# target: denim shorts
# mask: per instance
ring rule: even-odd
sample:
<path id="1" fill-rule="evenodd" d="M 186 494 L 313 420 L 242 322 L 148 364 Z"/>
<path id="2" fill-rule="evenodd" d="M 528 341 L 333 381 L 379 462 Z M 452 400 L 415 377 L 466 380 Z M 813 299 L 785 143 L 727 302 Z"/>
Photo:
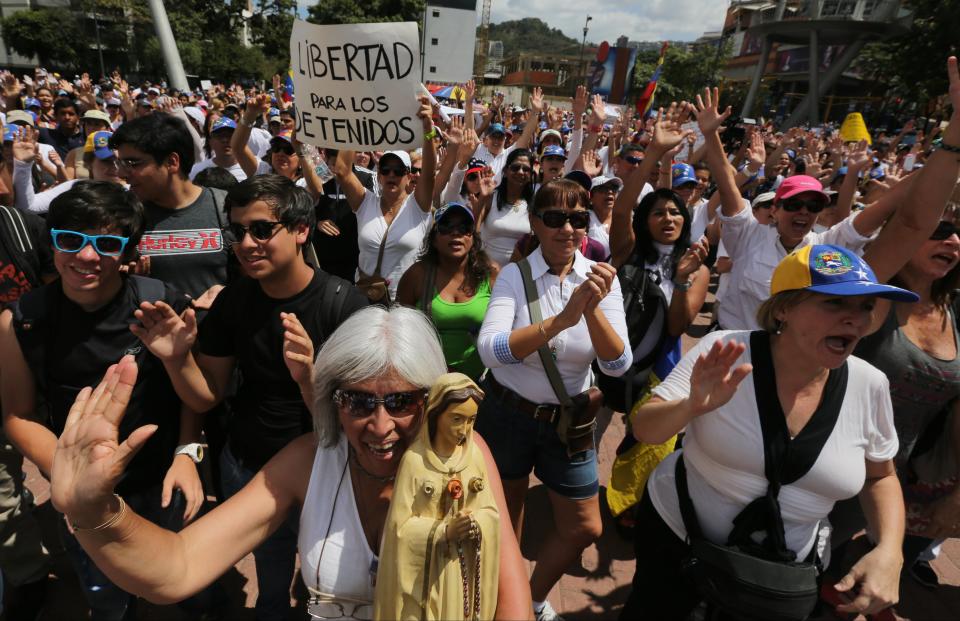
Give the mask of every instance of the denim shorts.
<path id="1" fill-rule="evenodd" d="M 484 382 L 481 386 L 487 394 L 479 408 L 475 429 L 484 439 L 489 446 L 503 480 L 513 480 L 525 478 L 532 472 L 551 490 L 565 497 L 576 500 L 591 498 L 598 493 L 599 485 L 596 452 L 592 449 L 569 456 L 556 431 L 555 424 L 537 420 L 531 416 L 518 411 L 510 399 L 503 400 Z"/>

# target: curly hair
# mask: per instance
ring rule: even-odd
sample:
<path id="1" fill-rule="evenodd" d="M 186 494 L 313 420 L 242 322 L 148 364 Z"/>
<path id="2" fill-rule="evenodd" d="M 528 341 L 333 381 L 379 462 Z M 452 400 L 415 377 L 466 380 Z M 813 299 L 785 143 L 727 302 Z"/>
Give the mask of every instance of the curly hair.
<path id="1" fill-rule="evenodd" d="M 483 282 L 489 278 L 492 271 L 492 262 L 483 248 L 481 237 L 478 230 L 473 230 L 473 243 L 467 255 L 465 270 L 465 283 L 475 294 Z M 435 266 L 439 265 L 440 260 L 439 253 L 434 244 L 437 234 L 437 225 L 435 221 L 425 238 L 418 260 Z"/>
<path id="2" fill-rule="evenodd" d="M 671 256 L 673 266 L 675 266 L 691 244 L 691 215 L 684 202 L 674 190 L 660 188 L 646 194 L 634 212 L 632 226 L 635 238 L 634 255 L 642 258 L 648 263 L 654 263 L 660 258 L 649 229 L 649 214 L 659 201 L 673 202 L 683 217 L 683 223 L 680 235 L 675 243 Z"/>
<path id="3" fill-rule="evenodd" d="M 504 169 L 508 169 L 515 161 L 521 157 L 527 157 L 531 166 L 535 160 L 535 154 L 528 149 L 518 148 L 508 154 Z M 498 201 L 498 210 L 503 210 L 507 208 L 507 197 L 508 185 L 507 176 L 503 175 L 501 182 L 497 188 L 496 193 Z M 522 190 L 522 198 L 526 201 L 528 205 L 533 201 L 534 193 L 534 179 L 531 172 L 530 180 L 524 186 Z"/>

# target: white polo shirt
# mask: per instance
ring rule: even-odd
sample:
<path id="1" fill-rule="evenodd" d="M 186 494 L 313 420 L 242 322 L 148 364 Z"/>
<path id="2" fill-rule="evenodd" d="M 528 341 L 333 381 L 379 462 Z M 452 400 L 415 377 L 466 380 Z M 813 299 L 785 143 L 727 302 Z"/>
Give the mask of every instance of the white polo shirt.
<path id="1" fill-rule="evenodd" d="M 726 277 L 729 281 L 729 286 L 718 312 L 718 320 L 721 328 L 755 330 L 760 328 L 755 315 L 760 306 L 770 296 L 770 283 L 775 268 L 788 253 L 781 243 L 779 234 L 775 226 L 760 224 L 754 217 L 750 208 L 745 206 L 736 215 L 728 217 L 721 214 L 722 230 L 721 239 L 733 263 L 732 270 Z M 794 250 L 810 245 L 827 244 L 841 246 L 858 253 L 871 238 L 860 235 L 853 226 L 853 216 L 822 233 L 809 232 Z"/>

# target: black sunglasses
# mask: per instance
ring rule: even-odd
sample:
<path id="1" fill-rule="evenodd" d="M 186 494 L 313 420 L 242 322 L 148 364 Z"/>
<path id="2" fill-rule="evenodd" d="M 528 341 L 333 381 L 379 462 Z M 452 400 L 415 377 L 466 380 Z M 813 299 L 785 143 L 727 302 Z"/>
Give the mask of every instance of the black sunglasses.
<path id="1" fill-rule="evenodd" d="M 516 173 L 522 172 L 525 173 L 532 173 L 532 167 L 520 164 L 514 164 L 509 167 L 509 171 Z"/>
<path id="2" fill-rule="evenodd" d="M 384 176 L 392 175 L 402 177 L 406 175 L 408 171 L 405 167 L 401 166 L 379 166 L 379 173 Z"/>
<path id="3" fill-rule="evenodd" d="M 589 212 L 586 210 L 577 210 L 568 212 L 560 210 L 547 210 L 542 212 L 533 214 L 538 218 L 548 227 L 557 229 L 562 228 L 568 221 L 574 229 L 586 229 L 590 221 Z"/>
<path id="4" fill-rule="evenodd" d="M 270 148 L 270 153 L 282 153 L 286 155 L 290 156 L 294 154 L 294 148 L 290 145 L 275 145 Z"/>
<path id="5" fill-rule="evenodd" d="M 791 199 L 781 200 L 780 207 L 788 212 L 796 212 L 805 207 L 809 213 L 815 214 L 821 212 L 825 208 L 826 204 L 824 201 L 817 199 L 809 199 L 805 200 L 801 199 Z"/>
<path id="6" fill-rule="evenodd" d="M 472 236 L 473 232 L 473 227 L 471 223 L 464 220 L 455 220 L 451 221 L 445 220 L 437 223 L 437 233 L 441 235 L 449 235 L 454 234 Z"/>
<path id="7" fill-rule="evenodd" d="M 275 221 L 254 221 L 248 227 L 238 223 L 230 223 L 226 231 L 226 241 L 230 244 L 238 244 L 242 242 L 248 231 L 254 240 L 262 242 L 270 240 L 279 230 L 278 226 L 283 225 L 283 222 Z"/>
<path id="8" fill-rule="evenodd" d="M 411 173 L 414 174 L 419 174 L 421 173 L 421 169 L 420 167 L 412 166 L 410 170 Z"/>
<path id="9" fill-rule="evenodd" d="M 338 389 L 333 392 L 333 402 L 346 409 L 351 417 L 358 418 L 364 418 L 373 414 L 381 403 L 391 417 L 402 417 L 409 416 L 417 412 L 422 405 L 426 392 L 422 390 L 390 393 L 380 397 L 376 394 L 359 391 L 346 391 Z"/>
<path id="10" fill-rule="evenodd" d="M 930 240 L 939 241 L 945 240 L 956 234 L 960 234 L 960 229 L 953 223 L 949 221 L 940 221 L 936 229 L 929 237 Z"/>

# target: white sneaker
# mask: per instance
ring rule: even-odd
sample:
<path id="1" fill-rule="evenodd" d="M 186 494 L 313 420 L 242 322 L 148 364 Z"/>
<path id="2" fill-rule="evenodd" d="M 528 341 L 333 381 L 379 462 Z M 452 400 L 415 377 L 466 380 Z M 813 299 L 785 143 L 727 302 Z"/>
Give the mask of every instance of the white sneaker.
<path id="1" fill-rule="evenodd" d="M 535 621 L 564 621 L 564 618 L 557 613 L 552 607 L 549 602 L 545 602 L 544 606 L 540 612 L 536 614 Z"/>

